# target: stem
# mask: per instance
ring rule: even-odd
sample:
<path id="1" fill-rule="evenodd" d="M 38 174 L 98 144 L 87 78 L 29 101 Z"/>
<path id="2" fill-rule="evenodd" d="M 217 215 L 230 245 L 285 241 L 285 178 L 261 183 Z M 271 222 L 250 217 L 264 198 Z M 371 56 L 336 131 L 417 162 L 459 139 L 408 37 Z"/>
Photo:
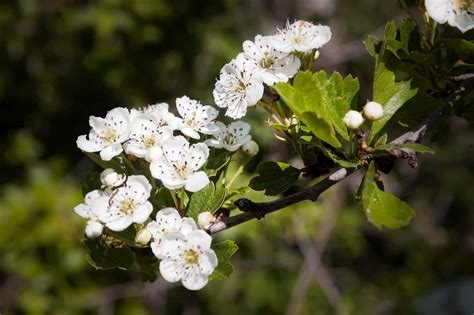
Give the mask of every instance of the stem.
<path id="1" fill-rule="evenodd" d="M 243 164 L 239 166 L 239 167 L 233 176 L 226 185 L 225 188 L 227 191 L 231 187 L 233 183 L 238 177 L 242 172 L 244 168 L 244 164 Z"/>
<path id="2" fill-rule="evenodd" d="M 175 205 L 175 208 L 179 211 L 177 212 L 181 212 L 180 209 L 181 211 L 181 206 L 179 200 L 177 198 L 176 194 L 176 190 L 170 190 L 170 193 L 172 198 Z"/>
<path id="3" fill-rule="evenodd" d="M 436 33 L 437 22 L 433 20 L 432 25 L 431 23 L 430 34 L 430 43 L 431 47 L 433 47 Z"/>

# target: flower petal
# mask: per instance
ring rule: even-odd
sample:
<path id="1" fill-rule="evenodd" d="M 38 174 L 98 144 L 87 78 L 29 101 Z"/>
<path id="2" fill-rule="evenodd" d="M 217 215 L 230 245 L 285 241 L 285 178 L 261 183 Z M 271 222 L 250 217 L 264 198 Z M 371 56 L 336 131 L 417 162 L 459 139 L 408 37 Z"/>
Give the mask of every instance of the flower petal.
<path id="1" fill-rule="evenodd" d="M 91 141 L 87 139 L 86 135 L 82 135 L 77 138 L 76 143 L 77 147 L 83 151 L 88 152 L 95 152 L 99 151 L 103 149 L 103 146 Z"/>
<path id="2" fill-rule="evenodd" d="M 193 231 L 187 235 L 188 245 L 189 247 L 194 249 L 198 251 L 203 251 L 209 249 L 210 249 L 211 244 L 212 240 L 212 237 L 204 231 L 200 229 Z"/>
<path id="3" fill-rule="evenodd" d="M 131 217 L 129 216 L 121 216 L 116 219 L 113 220 L 106 223 L 106 226 L 110 229 L 117 232 L 122 231 L 129 227 L 133 222 Z"/>
<path id="4" fill-rule="evenodd" d="M 210 181 L 206 173 L 202 171 L 198 171 L 189 176 L 186 181 L 185 188 L 188 191 L 192 192 L 196 192 L 202 189 L 209 184 Z"/>
<path id="5" fill-rule="evenodd" d="M 212 274 L 212 273 L 216 267 L 217 267 L 218 263 L 217 257 L 215 253 L 212 249 L 209 249 L 204 251 L 200 256 L 199 254 L 199 269 L 202 274 L 208 275 Z"/>
<path id="6" fill-rule="evenodd" d="M 174 283 L 175 282 L 180 281 L 185 271 L 184 265 L 183 265 L 176 261 L 174 260 L 166 259 L 161 261 L 159 267 L 161 275 L 166 281 Z"/>
<path id="7" fill-rule="evenodd" d="M 190 290 L 194 290 L 194 291 L 202 289 L 203 287 L 207 285 L 208 281 L 208 277 L 207 275 L 203 275 L 197 272 L 188 272 L 182 277 L 181 281 L 184 287 Z"/>
<path id="8" fill-rule="evenodd" d="M 145 222 L 149 217 L 152 211 L 153 211 L 153 207 L 151 203 L 147 201 L 143 204 L 137 206 L 134 211 L 133 214 L 133 222 L 138 223 L 140 224 Z"/>
<path id="9" fill-rule="evenodd" d="M 123 150 L 122 146 L 120 143 L 117 143 L 106 146 L 104 149 L 101 150 L 100 155 L 101 159 L 105 161 L 109 161 L 114 157 L 120 154 Z"/>

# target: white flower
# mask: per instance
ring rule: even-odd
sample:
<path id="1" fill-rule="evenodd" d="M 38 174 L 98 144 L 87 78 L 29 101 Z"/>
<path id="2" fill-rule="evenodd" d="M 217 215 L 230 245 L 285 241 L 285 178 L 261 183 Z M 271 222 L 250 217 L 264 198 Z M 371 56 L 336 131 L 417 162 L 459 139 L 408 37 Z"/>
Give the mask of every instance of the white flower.
<path id="1" fill-rule="evenodd" d="M 307 52 L 321 47 L 331 39 L 331 31 L 328 26 L 320 25 L 315 25 L 310 22 L 300 20 L 291 24 L 287 22 L 286 28 L 282 29 L 278 29 L 276 35 L 272 36 L 274 48 L 280 51 L 289 53 L 297 51 L 298 52 Z"/>
<path id="2" fill-rule="evenodd" d="M 178 112 L 183 119 L 183 122 L 179 128 L 184 135 L 198 140 L 200 137 L 198 132 L 205 134 L 212 134 L 218 130 L 218 128 L 214 122 L 220 112 L 211 106 L 203 106 L 200 102 L 193 100 L 186 96 L 184 96 L 176 99 L 176 105 Z"/>
<path id="3" fill-rule="evenodd" d="M 99 221 L 95 220 L 89 220 L 86 225 L 85 229 L 85 233 L 87 237 L 91 239 L 96 238 L 102 235 L 103 230 L 103 226 Z"/>
<path id="4" fill-rule="evenodd" d="M 264 83 L 270 86 L 277 82 L 287 82 L 290 78 L 294 76 L 300 67 L 301 63 L 297 57 L 288 53 L 281 52 L 275 49 L 272 44 L 272 36 L 265 36 L 257 35 L 254 42 L 248 40 L 243 43 L 244 56 L 251 62 L 251 66 L 255 68 L 260 74 Z"/>
<path id="5" fill-rule="evenodd" d="M 172 128 L 167 126 L 160 127 L 159 123 L 152 115 L 143 114 L 134 118 L 130 133 L 129 140 L 124 145 L 125 152 L 140 158 L 144 158 L 146 156 L 148 151 L 161 145 L 166 140 L 172 137 Z"/>
<path id="6" fill-rule="evenodd" d="M 194 192 L 198 191 L 205 187 L 210 182 L 207 174 L 203 171 L 199 171 L 206 161 L 209 155 L 209 148 L 203 143 L 199 143 L 190 145 L 184 137 L 178 136 L 165 142 L 162 147 L 162 156 L 153 160 L 150 164 L 150 169 L 152 176 L 160 180 L 167 189 L 178 189 L 184 187 L 187 191 Z"/>
<path id="7" fill-rule="evenodd" d="M 369 102 L 364 106 L 363 111 L 364 117 L 368 119 L 369 120 L 374 121 L 379 119 L 383 117 L 384 113 L 384 111 L 382 105 L 376 102 L 372 101 L 370 102 Z"/>
<path id="8" fill-rule="evenodd" d="M 253 106 L 262 98 L 264 90 L 263 82 L 259 74 L 252 67 L 250 61 L 246 60 L 242 54 L 239 54 L 236 59 L 225 65 L 221 70 L 219 80 L 216 82 L 213 94 L 216 105 L 222 108 L 227 108 L 225 115 L 235 119 L 245 116 L 248 107 Z"/>
<path id="9" fill-rule="evenodd" d="M 103 186 L 102 188 L 107 187 L 115 187 L 119 186 L 125 182 L 126 178 L 125 174 L 118 174 L 115 170 L 111 168 L 107 168 L 102 172 L 100 176 L 100 180 Z"/>
<path id="10" fill-rule="evenodd" d="M 474 1 L 470 0 L 425 0 L 425 6 L 429 16 L 439 23 L 443 24 L 447 22 L 450 26 L 457 27 L 461 32 L 465 32 L 473 28 L 474 28 Z"/>
<path id="11" fill-rule="evenodd" d="M 101 160 L 108 161 L 120 154 L 123 150 L 122 145 L 120 145 L 128 139 L 130 130 L 129 111 L 125 108 L 115 108 L 108 112 L 105 118 L 90 116 L 89 123 L 92 128 L 89 134 L 89 139 L 84 135 L 79 136 L 76 142 L 78 147 L 85 152 L 96 152 L 100 151 Z"/>
<path id="12" fill-rule="evenodd" d="M 250 156 L 255 156 L 259 151 L 259 147 L 257 143 L 254 141 L 252 140 L 242 146 L 242 150 L 245 151 L 243 152 Z"/>
<path id="13" fill-rule="evenodd" d="M 151 240 L 152 236 L 151 232 L 147 229 L 140 229 L 137 233 L 135 237 L 135 241 L 136 243 L 144 246 L 147 245 L 150 240 Z"/>
<path id="14" fill-rule="evenodd" d="M 249 134 L 250 129 L 250 125 L 242 121 L 235 121 L 227 126 L 220 122 L 216 122 L 219 127 L 219 131 L 213 136 L 216 138 L 206 140 L 205 143 L 209 146 L 220 148 L 224 148 L 229 151 L 236 151 L 238 148 L 247 143 L 251 140 L 251 136 Z"/>
<path id="15" fill-rule="evenodd" d="M 343 119 L 343 121 L 348 128 L 352 129 L 356 129 L 360 127 L 364 122 L 364 119 L 362 115 L 357 111 L 353 110 L 349 110 L 345 115 Z"/>
<path id="16" fill-rule="evenodd" d="M 216 221 L 216 217 L 209 211 L 207 211 L 199 213 L 198 218 L 198 226 L 202 228 L 202 229 L 206 229 L 206 230 L 210 228 L 212 224 Z"/>
<path id="17" fill-rule="evenodd" d="M 153 209 L 152 205 L 148 200 L 152 187 L 144 175 L 133 175 L 128 177 L 125 185 L 113 191 L 110 198 L 100 198 L 101 205 L 95 209 L 97 215 L 101 222 L 105 223 L 108 228 L 114 231 L 120 231 L 124 230 L 133 223 L 143 223 L 147 220 Z"/>
<path id="18" fill-rule="evenodd" d="M 164 103 L 160 103 L 149 105 L 143 108 L 137 109 L 131 109 L 131 121 L 142 114 L 152 115 L 155 121 L 159 127 L 167 126 L 171 128 L 172 130 L 176 130 L 182 122 L 182 120 L 174 115 L 173 113 L 169 112 L 169 104 L 162 102 Z"/>
<path id="19" fill-rule="evenodd" d="M 208 282 L 208 277 L 214 270 L 218 264 L 217 258 L 215 253 L 210 247 L 212 240 L 211 236 L 202 230 L 194 230 L 186 236 L 180 233 L 175 233 L 167 234 L 162 240 L 162 249 L 165 257 L 160 263 L 159 267 L 162 277 L 169 282 L 176 282 L 181 281 L 184 287 L 190 290 L 201 290 Z"/>
<path id="20" fill-rule="evenodd" d="M 156 220 L 152 221 L 147 224 L 146 229 L 151 233 L 153 240 L 150 246 L 153 252 L 158 259 L 163 259 L 164 257 L 162 253 L 161 246 L 161 241 L 164 236 L 170 233 L 175 233 L 179 232 L 184 235 L 188 234 L 197 228 L 196 224 L 193 219 L 188 217 L 182 218 L 181 217 L 176 209 L 171 207 L 169 208 L 165 208 L 159 211 L 156 216 Z"/>

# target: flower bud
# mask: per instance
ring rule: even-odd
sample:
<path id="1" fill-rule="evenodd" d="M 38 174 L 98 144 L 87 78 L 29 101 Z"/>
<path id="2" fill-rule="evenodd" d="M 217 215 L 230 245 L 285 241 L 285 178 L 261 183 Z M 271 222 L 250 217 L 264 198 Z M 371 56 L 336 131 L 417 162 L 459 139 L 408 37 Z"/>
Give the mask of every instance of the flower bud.
<path id="1" fill-rule="evenodd" d="M 85 233 L 87 237 L 91 239 L 99 237 L 102 233 L 103 229 L 103 225 L 99 222 L 95 220 L 89 220 L 86 225 L 85 229 Z"/>
<path id="2" fill-rule="evenodd" d="M 257 143 L 255 141 L 251 140 L 250 141 L 243 145 L 242 148 L 243 152 L 250 156 L 255 156 L 259 151 L 259 147 Z"/>
<path id="3" fill-rule="evenodd" d="M 148 244 L 151 239 L 152 235 L 151 232 L 146 229 L 142 229 L 138 231 L 135 238 L 135 241 L 137 244 L 144 245 L 144 246 Z"/>
<path id="4" fill-rule="evenodd" d="M 374 121 L 379 119 L 383 117 L 384 113 L 383 107 L 379 103 L 371 101 L 372 102 L 369 102 L 364 106 L 363 111 L 364 117 L 368 119 L 369 120 Z"/>
<path id="5" fill-rule="evenodd" d="M 203 212 L 198 215 L 198 223 L 199 227 L 200 227 L 207 230 L 208 229 L 209 229 L 211 225 L 215 222 L 216 218 L 211 212 L 207 211 L 205 212 Z"/>
<path id="6" fill-rule="evenodd" d="M 317 60 L 319 58 L 320 54 L 319 50 L 315 50 L 317 51 L 314 53 L 314 60 Z"/>
<path id="7" fill-rule="evenodd" d="M 110 168 L 107 168 L 101 173 L 100 178 L 102 184 L 106 187 L 115 187 L 120 185 L 125 182 L 126 178 L 124 174 L 119 174 L 114 170 Z"/>
<path id="8" fill-rule="evenodd" d="M 349 110 L 345 115 L 343 119 L 344 122 L 347 127 L 351 129 L 356 129 L 360 127 L 364 122 L 364 119 L 360 113 L 354 110 Z"/>

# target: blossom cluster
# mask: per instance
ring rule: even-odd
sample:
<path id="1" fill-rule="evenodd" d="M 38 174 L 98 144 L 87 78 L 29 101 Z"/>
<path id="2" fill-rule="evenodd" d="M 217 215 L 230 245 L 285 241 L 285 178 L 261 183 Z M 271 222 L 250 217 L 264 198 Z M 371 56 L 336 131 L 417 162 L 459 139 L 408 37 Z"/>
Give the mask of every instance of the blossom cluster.
<path id="1" fill-rule="evenodd" d="M 279 82 L 286 82 L 296 74 L 302 65 L 299 56 L 306 54 L 314 56 L 316 51 L 329 41 L 331 37 L 331 32 L 328 26 L 314 24 L 310 22 L 300 20 L 290 24 L 289 21 L 284 29 L 277 29 L 276 34 L 267 36 L 257 35 L 253 41 L 248 40 L 243 43 L 243 51 L 221 69 L 219 78 L 215 85 L 213 94 L 216 105 L 227 110 L 225 115 L 237 120 L 246 115 L 247 107 L 256 105 L 262 98 L 264 91 L 264 85 L 271 86 Z"/>

